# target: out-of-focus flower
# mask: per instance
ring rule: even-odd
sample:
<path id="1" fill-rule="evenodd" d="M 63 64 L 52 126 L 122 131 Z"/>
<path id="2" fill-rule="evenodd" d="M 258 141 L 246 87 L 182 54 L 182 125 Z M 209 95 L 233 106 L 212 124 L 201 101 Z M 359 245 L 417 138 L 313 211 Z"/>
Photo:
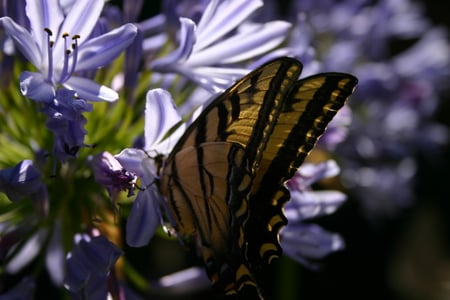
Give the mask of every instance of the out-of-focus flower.
<path id="1" fill-rule="evenodd" d="M 49 203 L 47 186 L 45 184 L 42 180 L 39 170 L 36 168 L 31 160 L 24 160 L 14 167 L 0 170 L 0 192 L 5 193 L 10 200 L 14 202 L 19 201 L 26 197 L 30 197 L 37 212 L 42 216 L 48 215 Z"/>
<path id="2" fill-rule="evenodd" d="M 342 237 L 338 234 L 329 232 L 317 225 L 305 222 L 305 221 L 334 213 L 337 209 L 346 199 L 346 195 L 339 191 L 330 190 L 322 191 L 312 191 L 311 185 L 325 178 L 336 176 L 339 172 L 339 168 L 335 162 L 330 160 L 316 165 L 310 164 L 304 164 L 295 175 L 287 184 L 289 190 L 291 194 L 291 199 L 285 206 L 285 214 L 288 220 L 288 224 L 280 232 L 280 242 L 285 254 L 308 267 L 314 269 L 318 268 L 319 264 L 317 263 L 320 259 L 333 252 L 344 248 L 345 243 Z"/>
<path id="3" fill-rule="evenodd" d="M 31 160 L 24 160 L 15 166 L 11 168 L 7 168 L 0 171 L 0 191 L 6 194 L 11 201 L 18 201 L 28 196 L 35 195 L 41 191 L 42 189 L 46 187 L 44 183 L 41 178 L 40 172 L 35 168 Z"/>
<path id="4" fill-rule="evenodd" d="M 106 299 L 108 291 L 107 279 L 111 269 L 122 254 L 121 250 L 103 236 L 97 235 L 79 234 L 75 235 L 74 241 L 75 245 L 71 252 L 68 253 L 66 257 L 67 269 L 66 277 L 64 281 L 65 288 L 76 295 L 81 298 L 98 299 Z"/>
<path id="5" fill-rule="evenodd" d="M 104 5 L 104 0 L 82 0 L 72 7 L 66 16 L 57 0 L 50 0 L 46 2 L 29 0 L 27 4 L 27 16 L 30 22 L 30 31 L 18 24 L 9 17 L 1 17 L 0 21 L 5 31 L 14 41 L 16 46 L 25 57 L 37 68 L 39 72 L 24 71 L 20 77 L 20 87 L 23 94 L 31 99 L 42 102 L 53 101 L 58 85 L 62 85 L 67 88 L 76 91 L 77 95 L 84 99 L 95 101 L 114 101 L 118 99 L 117 93 L 104 85 L 100 85 L 89 79 L 75 76 L 74 72 L 97 69 L 109 63 L 121 53 L 132 41 L 136 34 L 136 27 L 131 24 L 127 24 L 106 34 L 90 39 L 90 34 L 95 25 Z"/>
<path id="6" fill-rule="evenodd" d="M 421 155 L 431 158 L 436 156 L 440 147 L 448 142 L 450 133 L 442 126 L 431 121 L 439 102 L 439 94 L 443 87 L 442 83 L 450 77 L 450 46 L 445 29 L 433 26 L 426 17 L 422 5 L 407 0 L 364 1 L 341 1 L 336 3 L 325 0 L 314 1 L 293 1 L 288 11 L 294 29 L 287 42 L 288 46 L 297 45 L 307 45 L 313 51 L 303 50 L 295 54 L 299 59 L 307 61 L 304 74 L 337 70 L 351 73 L 358 77 L 359 82 L 357 90 L 348 103 L 352 110 L 352 121 L 346 133 L 338 131 L 346 136 L 346 141 L 332 148 L 340 159 L 344 183 L 361 201 L 369 218 L 378 218 L 383 215 L 392 216 L 400 209 L 414 202 L 414 185 L 417 168 L 414 156 Z M 338 138 L 333 132 L 336 128 L 331 127 L 319 143 L 323 145 L 330 141 L 327 137 Z M 392 45 L 407 39 L 409 46 L 392 51 Z M 383 193 L 383 200 L 373 200 Z M 372 191 L 382 191 L 374 195 Z"/>

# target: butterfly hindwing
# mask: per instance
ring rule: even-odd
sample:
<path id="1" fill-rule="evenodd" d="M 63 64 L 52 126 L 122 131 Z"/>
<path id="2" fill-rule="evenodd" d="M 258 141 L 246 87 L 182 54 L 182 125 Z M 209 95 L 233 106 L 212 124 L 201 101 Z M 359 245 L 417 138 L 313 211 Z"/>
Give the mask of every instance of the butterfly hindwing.
<path id="1" fill-rule="evenodd" d="M 285 102 L 274 130 L 269 139 L 253 183 L 252 193 L 249 197 L 249 215 L 245 225 L 245 229 L 247 244 L 247 259 L 252 269 L 263 266 L 282 253 L 278 240 L 278 230 L 288 222 L 282 212 L 283 205 L 290 197 L 288 190 L 284 187 L 284 183 L 293 176 L 326 128 L 330 121 L 352 93 L 357 82 L 356 78 L 348 74 L 338 73 L 325 73 L 316 75 L 297 81 Z"/>
<path id="2" fill-rule="evenodd" d="M 288 222 L 282 212 L 283 205 L 289 198 L 289 192 L 284 186 L 285 181 L 292 177 L 323 131 L 328 123 L 352 92 L 357 80 L 351 75 L 336 73 L 321 74 L 298 81 L 302 66 L 297 60 L 289 58 L 279 58 L 260 67 L 243 78 L 208 105 L 180 139 L 167 159 L 161 175 L 160 188 L 167 201 L 177 232 L 182 236 L 197 239 L 209 276 L 217 286 L 229 295 L 250 295 L 249 299 L 259 297 L 255 274 L 256 270 L 281 254 L 278 236 L 279 229 Z"/>

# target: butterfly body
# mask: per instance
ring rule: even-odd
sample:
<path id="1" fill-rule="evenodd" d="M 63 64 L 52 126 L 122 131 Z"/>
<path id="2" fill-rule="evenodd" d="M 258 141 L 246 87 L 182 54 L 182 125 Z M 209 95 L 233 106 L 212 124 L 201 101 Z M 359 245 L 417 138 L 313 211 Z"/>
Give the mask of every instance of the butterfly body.
<path id="1" fill-rule="evenodd" d="M 240 295 L 250 288 L 258 298 L 259 290 L 256 283 L 255 271 L 269 263 L 282 252 L 278 239 L 279 229 L 288 223 L 282 211 L 283 206 L 290 196 L 284 183 L 292 177 L 338 110 L 353 91 L 357 81 L 353 76 L 341 73 L 324 73 L 298 81 L 302 66 L 297 60 L 290 58 L 279 58 L 260 67 L 240 80 L 208 105 L 180 139 L 167 159 L 162 170 L 159 188 L 167 201 L 170 215 L 175 221 L 175 228 L 178 234 L 198 241 L 208 274 L 216 286 L 229 295 Z"/>

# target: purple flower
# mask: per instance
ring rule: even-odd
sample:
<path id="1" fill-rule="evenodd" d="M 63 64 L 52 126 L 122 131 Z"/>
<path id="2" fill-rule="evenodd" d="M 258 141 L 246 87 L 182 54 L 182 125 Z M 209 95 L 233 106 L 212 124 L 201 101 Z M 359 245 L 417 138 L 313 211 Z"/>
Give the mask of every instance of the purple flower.
<path id="1" fill-rule="evenodd" d="M 93 70 L 108 64 L 122 52 L 134 39 L 137 29 L 133 24 L 127 24 L 108 33 L 94 38 L 89 38 L 101 12 L 104 4 L 104 0 L 81 0 L 71 7 L 66 16 L 58 0 L 37 1 L 27 0 L 26 12 L 31 25 L 30 31 L 15 22 L 9 17 L 1 17 L 0 21 L 5 31 L 14 41 L 16 46 L 25 57 L 37 68 L 39 72 L 24 71 L 20 77 L 20 87 L 23 94 L 31 99 L 42 102 L 49 102 L 55 98 L 57 86 L 62 85 L 68 89 L 76 91 L 77 95 L 82 98 L 93 101 L 114 101 L 118 99 L 118 94 L 113 90 L 103 85 L 98 84 L 89 79 L 75 76 L 73 73 L 88 70 Z"/>
<path id="2" fill-rule="evenodd" d="M 75 245 L 71 252 L 67 254 L 66 259 L 67 269 L 64 284 L 65 288 L 79 297 L 93 299 L 106 299 L 107 293 L 107 279 L 118 258 L 122 255 L 122 251 L 104 237 L 95 232 L 95 235 L 83 234 L 76 234 L 74 240 Z"/>
<path id="3" fill-rule="evenodd" d="M 0 191 L 6 194 L 10 200 L 15 202 L 21 200 L 25 197 L 31 197 L 32 200 L 37 212 L 42 216 L 47 215 L 49 203 L 47 187 L 43 181 L 42 181 L 40 173 L 31 160 L 24 160 L 14 167 L 0 170 Z"/>
<path id="4" fill-rule="evenodd" d="M 75 92 L 64 88 L 60 88 L 56 92 L 55 98 L 51 101 L 45 102 L 41 111 L 43 113 L 48 117 L 46 124 L 47 128 L 54 133 L 54 140 L 53 153 L 62 161 L 66 161 L 67 158 L 76 156 L 80 148 L 85 146 L 84 141 L 84 137 L 86 134 L 84 127 L 86 119 L 83 115 L 83 113 L 92 111 L 92 104 L 88 103 L 84 100 L 76 97 Z"/>
<path id="5" fill-rule="evenodd" d="M 134 195 L 134 190 L 136 187 L 137 176 L 124 169 L 124 168 L 116 158 L 108 152 L 103 152 L 95 156 L 92 160 L 92 166 L 94 174 L 96 181 L 106 187 L 111 197 L 114 199 L 117 192 L 126 190 L 128 192 L 128 196 Z"/>
<path id="6" fill-rule="evenodd" d="M 313 191 L 310 186 L 316 182 L 325 178 L 337 175 L 339 173 L 339 169 L 336 163 L 330 160 L 316 165 L 310 164 L 304 164 L 287 184 L 289 190 L 291 194 L 291 199 L 285 206 L 285 214 L 288 220 L 288 225 L 280 231 L 280 240 L 284 253 L 299 262 L 312 269 L 316 269 L 318 265 L 315 261 L 320 259 L 333 252 L 344 248 L 344 242 L 341 236 L 337 234 L 329 232 L 317 225 L 304 222 L 306 220 L 334 213 L 339 206 L 346 200 L 346 195 L 338 191 Z"/>

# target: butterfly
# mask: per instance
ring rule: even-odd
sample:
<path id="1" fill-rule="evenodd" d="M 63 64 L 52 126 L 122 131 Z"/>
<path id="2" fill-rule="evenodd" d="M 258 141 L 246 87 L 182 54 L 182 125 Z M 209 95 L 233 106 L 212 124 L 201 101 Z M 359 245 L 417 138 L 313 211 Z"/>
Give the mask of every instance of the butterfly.
<path id="1" fill-rule="evenodd" d="M 293 176 L 337 112 L 353 92 L 358 81 L 353 75 L 342 73 L 325 73 L 298 80 L 303 66 L 297 59 L 282 57 L 264 64 L 241 79 L 210 103 L 187 129 L 165 161 L 160 170 L 159 189 L 166 199 L 170 216 L 175 222 L 175 229 L 180 239 L 197 242 L 209 277 L 215 286 L 229 296 L 250 299 L 262 298 L 262 289 L 258 287 L 256 273 L 282 254 L 278 233 L 281 227 L 288 223 L 283 213 L 283 205 L 291 197 L 284 183 Z"/>

